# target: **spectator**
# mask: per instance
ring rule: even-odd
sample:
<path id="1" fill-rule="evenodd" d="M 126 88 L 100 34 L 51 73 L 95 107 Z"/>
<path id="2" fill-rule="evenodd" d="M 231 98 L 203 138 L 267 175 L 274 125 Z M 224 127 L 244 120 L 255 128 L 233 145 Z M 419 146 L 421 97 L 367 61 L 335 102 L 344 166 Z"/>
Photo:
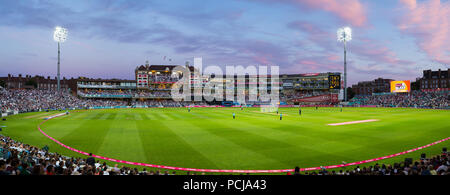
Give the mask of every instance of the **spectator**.
<path id="1" fill-rule="evenodd" d="M 300 169 L 298 166 L 296 168 L 295 166 L 294 175 L 300 175 Z"/>
<path id="2" fill-rule="evenodd" d="M 4 160 L 0 160 L 0 175 L 9 175 L 9 172 L 6 171 L 6 162 Z"/>
<path id="3" fill-rule="evenodd" d="M 94 167 L 95 167 L 95 159 L 96 158 L 92 157 L 92 153 L 89 153 L 89 156 L 86 160 L 86 164 L 91 166 Z"/>

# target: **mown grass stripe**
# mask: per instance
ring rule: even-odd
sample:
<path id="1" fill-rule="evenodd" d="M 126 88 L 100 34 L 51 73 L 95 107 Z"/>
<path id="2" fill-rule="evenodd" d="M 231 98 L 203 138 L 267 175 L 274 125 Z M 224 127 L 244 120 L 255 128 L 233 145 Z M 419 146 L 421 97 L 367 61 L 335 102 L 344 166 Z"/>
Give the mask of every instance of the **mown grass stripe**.
<path id="1" fill-rule="evenodd" d="M 103 142 L 108 131 L 112 123 L 103 123 L 100 126 L 98 120 L 85 120 L 82 124 L 75 128 L 71 129 L 69 133 L 60 138 L 59 140 L 64 143 L 69 143 L 75 148 L 83 150 L 87 152 L 96 153 Z M 65 126 L 66 130 L 68 129 L 64 123 L 66 122 L 61 121 L 61 126 Z"/>
<path id="2" fill-rule="evenodd" d="M 201 162 L 203 166 L 214 168 L 217 168 L 217 166 L 207 158 L 200 153 L 184 140 L 175 133 L 174 133 L 170 127 L 166 126 L 168 123 L 157 121 L 153 121 L 152 126 L 145 123 L 138 121 L 137 126 L 141 129 L 140 134 L 141 138 L 147 141 L 143 142 L 143 143 L 148 159 L 153 163 L 158 164 L 162 164 L 170 166 L 178 166 L 183 164 L 186 162 L 193 164 Z M 185 160 L 181 161 L 179 160 L 180 158 Z M 157 145 L 160 147 L 153 147 Z"/>
<path id="3" fill-rule="evenodd" d="M 96 155 L 106 156 L 123 160 L 141 162 L 148 162 L 148 159 L 146 157 L 144 148 L 142 146 L 143 141 L 139 135 L 139 130 L 136 125 L 137 121 L 133 120 L 115 120 L 110 122 L 111 124 L 108 130 L 104 137 L 104 140 L 97 151 Z"/>

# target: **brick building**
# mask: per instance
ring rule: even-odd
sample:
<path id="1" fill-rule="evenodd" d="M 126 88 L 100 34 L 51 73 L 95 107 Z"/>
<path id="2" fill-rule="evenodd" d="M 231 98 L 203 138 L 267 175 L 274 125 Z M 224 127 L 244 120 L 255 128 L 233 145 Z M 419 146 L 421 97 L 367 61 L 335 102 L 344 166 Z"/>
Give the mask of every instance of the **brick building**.
<path id="1" fill-rule="evenodd" d="M 22 74 L 20 74 L 16 77 L 10 74 L 9 73 L 7 77 L 0 77 L 0 81 L 1 80 L 5 83 L 5 88 L 10 89 L 33 89 L 52 90 L 56 90 L 57 88 L 57 78 L 51 78 L 49 75 L 47 78 L 42 76 L 37 75 L 33 77 L 34 76 L 28 75 L 22 76 Z M 64 76 L 61 80 L 60 85 L 61 83 L 61 89 L 65 90 L 69 89 L 74 90 L 76 89 L 77 82 L 77 79 L 72 78 L 67 80 Z"/>
<path id="2" fill-rule="evenodd" d="M 358 82 L 358 84 L 354 85 L 352 85 L 352 89 L 355 94 L 358 95 L 370 95 L 373 93 L 390 92 L 390 82 L 394 80 L 392 79 L 387 79 L 379 78 L 372 81 L 368 81 Z"/>
<path id="3" fill-rule="evenodd" d="M 426 70 L 423 71 L 423 77 L 418 79 L 417 82 L 419 82 L 419 88 L 424 90 L 433 89 L 441 89 L 450 88 L 450 69 L 444 70 L 439 69 L 438 71 Z"/>
<path id="4" fill-rule="evenodd" d="M 170 86 L 174 83 L 175 83 L 173 80 L 165 82 L 161 81 L 156 81 L 155 79 L 159 77 L 172 77 L 176 78 L 180 76 L 181 72 L 176 73 L 172 70 L 176 67 L 180 65 L 149 65 L 149 63 L 147 60 L 146 65 L 141 65 L 136 67 L 135 72 L 136 84 L 138 89 L 143 89 L 150 88 L 161 87 L 161 85 L 167 85 L 163 87 L 166 88 L 170 88 Z M 192 75 L 194 71 L 194 66 L 189 66 L 189 62 L 186 62 L 185 67 L 189 69 L 189 72 L 190 70 Z"/>

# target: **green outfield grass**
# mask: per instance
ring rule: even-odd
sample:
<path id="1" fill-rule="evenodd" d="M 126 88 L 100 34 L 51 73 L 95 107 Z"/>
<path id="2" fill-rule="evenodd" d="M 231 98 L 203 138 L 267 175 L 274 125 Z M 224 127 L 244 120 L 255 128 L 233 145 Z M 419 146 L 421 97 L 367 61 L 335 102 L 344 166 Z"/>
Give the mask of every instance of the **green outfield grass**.
<path id="1" fill-rule="evenodd" d="M 352 162 L 388 155 L 425 145 L 450 136 L 450 111 L 442 110 L 395 108 L 344 108 L 342 113 L 339 108 L 303 108 L 301 117 L 298 113 L 298 108 L 279 108 L 284 118 L 280 121 L 277 113 L 262 113 L 259 108 L 247 108 L 243 110 L 236 108 L 193 108 L 190 113 L 184 108 L 150 108 L 148 109 L 125 109 L 91 110 L 76 112 L 47 121 L 41 127 L 46 133 L 67 145 L 80 150 L 107 157 L 130 161 L 163 165 L 194 168 L 221 169 L 290 169 L 296 166 L 307 167 L 339 164 L 343 161 Z M 1 121 L 0 126 L 6 126 L 0 133 L 22 142 L 40 147 L 48 145 L 51 151 L 70 156 L 83 156 L 58 145 L 40 133 L 37 126 L 45 116 L 61 112 L 28 113 L 8 117 L 6 122 Z M 418 159 L 421 153 L 438 154 L 442 148 L 450 145 L 448 141 L 419 151 L 391 159 L 383 160 L 382 163 L 402 161 L 407 157 Z M 330 126 L 326 124 L 377 118 L 379 121 L 374 122 L 336 126 Z M 236 112 L 236 120 L 232 119 L 232 112 Z"/>

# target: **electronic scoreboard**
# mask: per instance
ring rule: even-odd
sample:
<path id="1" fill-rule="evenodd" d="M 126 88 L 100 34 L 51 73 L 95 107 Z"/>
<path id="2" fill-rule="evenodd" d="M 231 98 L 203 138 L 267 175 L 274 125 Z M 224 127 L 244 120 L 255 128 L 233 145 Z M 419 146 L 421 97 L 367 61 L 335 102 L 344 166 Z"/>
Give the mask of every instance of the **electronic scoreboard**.
<path id="1" fill-rule="evenodd" d="M 329 85 L 329 89 L 340 89 L 341 87 L 341 76 L 339 75 L 329 75 L 328 77 Z"/>

